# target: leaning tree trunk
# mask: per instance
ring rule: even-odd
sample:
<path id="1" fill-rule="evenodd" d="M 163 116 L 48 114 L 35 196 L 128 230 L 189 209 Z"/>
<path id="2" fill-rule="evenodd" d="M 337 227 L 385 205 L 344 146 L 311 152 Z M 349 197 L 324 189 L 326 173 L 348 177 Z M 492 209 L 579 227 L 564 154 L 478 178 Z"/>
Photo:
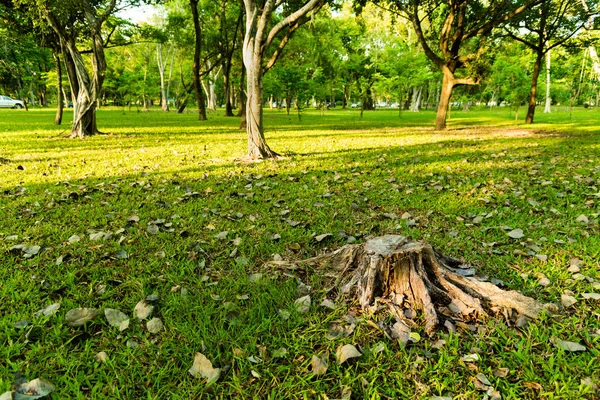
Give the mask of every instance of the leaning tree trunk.
<path id="1" fill-rule="evenodd" d="M 64 103 L 63 98 L 62 75 L 62 67 L 61 63 L 60 56 L 58 52 L 54 52 L 54 58 L 56 63 L 57 83 L 57 107 L 55 119 L 54 124 L 57 125 L 61 125 L 62 121 Z"/>
<path id="2" fill-rule="evenodd" d="M 294 267 L 300 267 L 303 263 L 315 266 L 327 276 L 334 278 L 335 282 L 328 294 L 337 293 L 337 297 L 358 301 L 363 310 L 373 310 L 378 308 L 373 306 L 379 304 L 387 305 L 393 317 L 399 320 L 405 320 L 408 316 L 422 318 L 426 334 L 432 334 L 436 327 L 445 325 L 445 322 L 477 320 L 489 314 L 497 314 L 504 311 L 515 311 L 519 314 L 529 318 L 536 318 L 544 308 L 540 303 L 515 291 L 505 291 L 490 283 L 468 275 L 472 273 L 471 269 L 454 259 L 437 253 L 429 244 L 419 241 L 413 241 L 400 235 L 387 235 L 369 240 L 362 245 L 347 245 L 332 253 L 297 263 Z"/>
<path id="3" fill-rule="evenodd" d="M 446 130 L 446 123 L 447 115 L 454 84 L 453 82 L 453 78 L 449 73 L 444 73 L 437 111 L 435 125 L 436 130 Z"/>
<path id="4" fill-rule="evenodd" d="M 532 78 L 528 106 L 528 110 L 525 121 L 526 124 L 532 124 L 534 121 L 534 117 L 537 100 L 537 87 L 541 66 L 544 53 L 540 50 L 541 51 L 537 51 L 534 67 L 532 74 Z"/>

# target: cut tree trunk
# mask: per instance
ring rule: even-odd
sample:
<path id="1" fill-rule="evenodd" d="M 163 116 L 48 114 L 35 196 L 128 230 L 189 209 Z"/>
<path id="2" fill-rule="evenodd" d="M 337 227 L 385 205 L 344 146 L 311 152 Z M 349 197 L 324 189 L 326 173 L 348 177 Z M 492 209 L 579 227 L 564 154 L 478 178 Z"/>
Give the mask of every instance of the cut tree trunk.
<path id="1" fill-rule="evenodd" d="M 532 124 L 534 121 L 535 110 L 537 101 L 537 86 L 543 58 L 543 51 L 538 51 L 536 57 L 532 74 L 532 78 L 528 106 L 528 110 L 525 121 L 526 124 Z"/>
<path id="2" fill-rule="evenodd" d="M 446 325 L 446 321 L 476 321 L 486 316 L 515 311 L 519 314 L 532 319 L 538 317 L 545 307 L 540 303 L 515 291 L 505 291 L 490 283 L 469 275 L 474 271 L 457 260 L 437 253 L 429 244 L 419 241 L 414 241 L 400 235 L 387 235 L 374 238 L 361 245 L 347 245 L 331 253 L 297 263 L 296 267 L 305 264 L 316 266 L 326 276 L 332 277 L 335 281 L 329 293 L 337 293 L 337 297 L 358 301 L 364 311 L 376 311 L 379 305 L 386 305 L 397 320 L 405 320 L 407 315 L 416 316 L 416 321 L 421 321 L 427 334 L 432 334 L 437 327 Z"/>

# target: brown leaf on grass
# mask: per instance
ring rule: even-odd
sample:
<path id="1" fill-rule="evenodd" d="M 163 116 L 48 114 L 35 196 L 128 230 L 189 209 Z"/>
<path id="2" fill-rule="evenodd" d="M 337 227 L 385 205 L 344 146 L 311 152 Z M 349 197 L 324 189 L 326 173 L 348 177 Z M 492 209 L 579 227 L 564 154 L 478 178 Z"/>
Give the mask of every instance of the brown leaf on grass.
<path id="1" fill-rule="evenodd" d="M 33 380 L 29 382 L 23 383 L 16 387 L 13 395 L 12 399 L 19 400 L 31 400 L 38 399 L 44 397 L 48 395 L 55 390 L 55 386 L 48 381 L 42 378 L 38 378 Z"/>
<path id="2" fill-rule="evenodd" d="M 68 325 L 74 327 L 78 327 L 83 325 L 87 322 L 94 319 L 98 314 L 98 310 L 89 308 L 76 308 L 68 311 L 65 318 Z"/>
<path id="3" fill-rule="evenodd" d="M 363 354 L 359 352 L 354 345 L 346 344 L 337 348 L 336 353 L 336 359 L 338 364 L 342 364 L 349 359 L 359 357 Z"/>
<path id="4" fill-rule="evenodd" d="M 542 387 L 539 383 L 535 382 L 522 382 L 524 386 L 525 386 L 531 389 L 536 390 L 542 390 Z"/>
<path id="5" fill-rule="evenodd" d="M 325 353 L 325 354 L 321 356 L 313 355 L 311 361 L 312 373 L 316 376 L 325 374 L 328 368 L 328 353 Z"/>
<path id="6" fill-rule="evenodd" d="M 194 361 L 192 366 L 188 372 L 194 377 L 199 377 L 207 379 L 207 383 L 215 382 L 219 379 L 221 370 L 218 368 L 213 368 L 211 361 L 206 358 L 203 354 L 199 352 L 195 354 Z"/>
<path id="7" fill-rule="evenodd" d="M 141 300 L 143 301 L 138 302 L 135 307 L 134 310 L 134 317 L 136 317 L 140 320 L 142 320 L 146 319 L 150 317 L 154 309 L 154 306 L 145 300 Z"/>

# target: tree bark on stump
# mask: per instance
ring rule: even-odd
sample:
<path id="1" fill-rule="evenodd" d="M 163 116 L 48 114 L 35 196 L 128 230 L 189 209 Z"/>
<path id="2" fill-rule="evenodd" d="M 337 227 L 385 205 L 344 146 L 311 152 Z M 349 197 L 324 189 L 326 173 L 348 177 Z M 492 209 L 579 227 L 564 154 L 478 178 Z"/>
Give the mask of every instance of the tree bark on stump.
<path id="1" fill-rule="evenodd" d="M 326 275 L 336 279 L 332 290 L 337 291 L 338 297 L 357 299 L 363 310 L 368 310 L 377 303 L 387 304 L 396 318 L 402 320 L 407 309 L 421 315 L 425 331 L 429 335 L 446 320 L 476 320 L 491 314 L 513 310 L 529 318 L 535 318 L 545 309 L 540 303 L 515 291 L 505 291 L 492 284 L 460 273 L 467 267 L 458 260 L 437 253 L 429 244 L 419 241 L 414 241 L 400 235 L 387 235 L 372 239 L 361 245 L 347 245 L 332 253 L 303 261 L 326 270 Z"/>

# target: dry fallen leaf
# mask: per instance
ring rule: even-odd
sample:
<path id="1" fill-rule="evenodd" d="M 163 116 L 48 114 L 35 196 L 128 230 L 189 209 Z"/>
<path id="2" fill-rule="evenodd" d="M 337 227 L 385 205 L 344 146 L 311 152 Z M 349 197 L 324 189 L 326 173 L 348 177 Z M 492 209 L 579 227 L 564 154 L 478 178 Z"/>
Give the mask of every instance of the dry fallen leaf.
<path id="1" fill-rule="evenodd" d="M 556 340 L 556 346 L 570 352 L 582 352 L 587 350 L 587 348 L 579 343 L 567 341 L 560 340 Z"/>
<path id="2" fill-rule="evenodd" d="M 140 320 L 142 320 L 146 319 L 150 317 L 154 309 L 154 306 L 148 302 L 144 300 L 138 302 L 135 307 L 134 310 L 134 317 L 136 317 Z"/>
<path id="3" fill-rule="evenodd" d="M 105 362 L 108 360 L 108 356 L 106 352 L 102 351 L 96 354 L 96 361 L 101 362 Z"/>
<path id="4" fill-rule="evenodd" d="M 314 376 L 325 374 L 328 368 L 328 354 L 325 354 L 320 357 L 316 355 L 313 355 L 311 360 L 312 372 Z"/>
<path id="5" fill-rule="evenodd" d="M 509 232 L 508 231 L 508 236 L 514 239 L 519 239 L 525 236 L 522 229 L 514 229 Z"/>
<path id="6" fill-rule="evenodd" d="M 563 307 L 568 308 L 577 303 L 577 299 L 576 301 L 575 297 L 568 295 L 564 294 L 562 295 L 561 296 L 561 302 L 563 306 Z"/>
<path id="7" fill-rule="evenodd" d="M 542 390 L 542 387 L 539 383 L 535 382 L 522 382 L 524 383 L 522 384 L 531 389 L 538 390 Z"/>
<path id="8" fill-rule="evenodd" d="M 336 359 L 339 365 L 351 358 L 357 358 L 363 355 L 356 349 L 356 347 L 350 344 L 346 344 L 337 348 L 336 353 Z"/>
<path id="9" fill-rule="evenodd" d="M 199 376 L 208 380 L 207 383 L 211 383 L 216 381 L 219 379 L 221 370 L 218 368 L 213 368 L 212 364 L 203 354 L 199 352 L 195 354 L 193 366 L 189 370 L 189 372 L 192 376 L 197 377 Z"/>
<path id="10" fill-rule="evenodd" d="M 33 315 L 36 317 L 46 316 L 50 316 L 56 313 L 60 307 L 60 303 L 53 303 L 44 308 L 44 309 L 38 311 Z"/>
<path id="11" fill-rule="evenodd" d="M 299 313 L 307 313 L 310 309 L 311 303 L 311 299 L 310 295 L 306 295 L 295 300 L 294 304 L 296 308 Z"/>
<path id="12" fill-rule="evenodd" d="M 146 327 L 147 325 L 147 330 L 152 334 L 156 334 L 160 332 L 164 329 L 164 326 L 162 322 L 159 318 L 152 318 L 151 320 L 147 322 Z"/>
<path id="13" fill-rule="evenodd" d="M 581 294 L 583 298 L 589 300 L 591 299 L 596 300 L 600 300 L 600 294 L 598 293 L 583 293 Z"/>
<path id="14" fill-rule="evenodd" d="M 465 362 L 474 362 L 478 361 L 480 357 L 475 353 L 471 353 L 473 354 L 469 354 L 462 357 L 462 360 Z"/>
<path id="15" fill-rule="evenodd" d="M 129 327 L 129 319 L 127 315 L 116 309 L 106 308 L 104 312 L 107 320 L 111 326 L 118 327 L 120 331 L 123 331 Z"/>
<path id="16" fill-rule="evenodd" d="M 74 327 L 78 327 L 83 325 L 87 322 L 94 319 L 98 314 L 98 310 L 89 308 L 76 308 L 68 311 L 65 318 L 68 325 Z"/>
<path id="17" fill-rule="evenodd" d="M 47 381 L 42 378 L 38 378 L 33 380 L 29 382 L 23 383 L 16 387 L 13 395 L 13 399 L 18 400 L 31 400 L 38 399 L 44 397 L 48 395 L 55 390 L 55 386 L 51 383 Z"/>

